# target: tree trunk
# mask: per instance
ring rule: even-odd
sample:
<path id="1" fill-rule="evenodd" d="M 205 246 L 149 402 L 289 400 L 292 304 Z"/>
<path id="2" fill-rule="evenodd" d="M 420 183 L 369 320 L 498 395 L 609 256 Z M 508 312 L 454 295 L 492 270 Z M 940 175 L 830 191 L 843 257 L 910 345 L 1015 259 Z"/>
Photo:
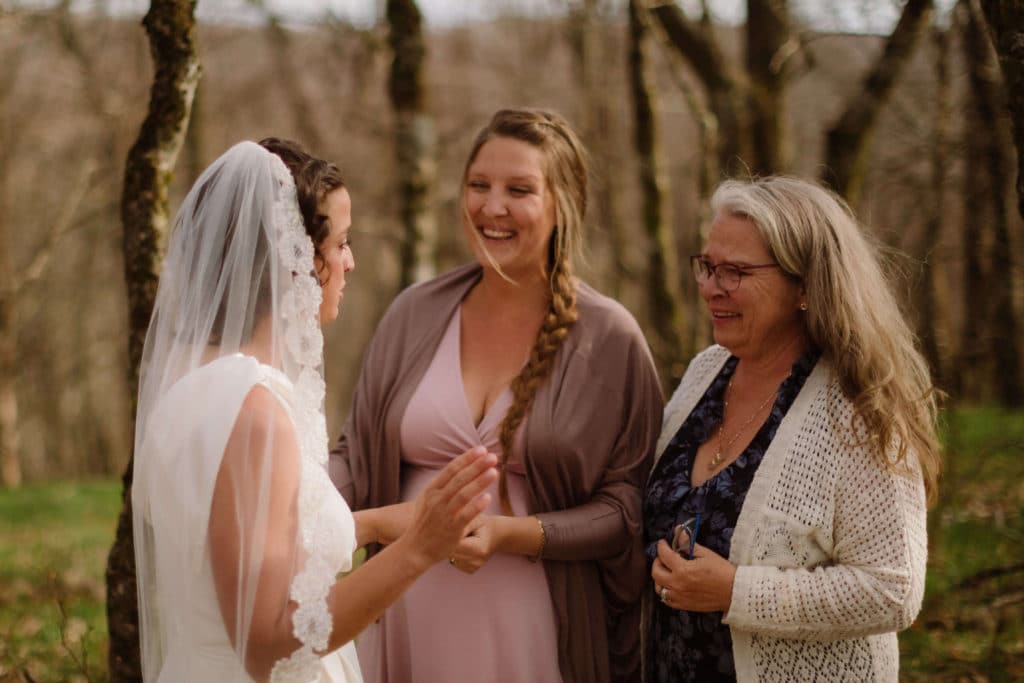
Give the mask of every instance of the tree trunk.
<path id="1" fill-rule="evenodd" d="M 1017 152 L 1018 167 L 1016 183 L 1019 215 L 1024 218 L 1024 0 L 982 0 L 981 4 L 987 19 L 1001 67 L 1008 97 L 1007 103 L 1013 125 L 1014 139 Z"/>
<path id="2" fill-rule="evenodd" d="M 8 194 L 7 188 L 0 185 L 0 487 L 15 487 L 20 485 L 22 476 L 16 433 L 17 427 L 17 400 L 14 385 L 13 351 L 16 347 L 16 330 L 13 319 L 14 291 L 16 287 L 8 224 L 10 213 L 5 201 Z M 0 73 L 0 105 L 6 105 L 12 91 L 28 41 L 24 41 L 20 48 L 6 61 Z M 10 136 L 5 134 L 8 128 L 6 117 L 0 118 L 0 159 L 0 167 L 9 169 L 16 152 L 18 136 L 13 134 L 14 126 Z M 6 186 L 9 176 L 3 174 L 0 178 Z M 5 360 L 9 355 L 12 365 L 5 364 Z"/>
<path id="3" fill-rule="evenodd" d="M 153 0 L 143 22 L 149 37 L 155 72 L 147 116 L 127 159 L 121 210 L 124 233 L 123 243 L 129 312 L 129 381 L 131 400 L 131 422 L 133 432 L 141 355 L 154 301 L 168 222 L 168 188 L 188 124 L 191 105 L 200 72 L 195 43 L 195 0 Z M 130 460 L 123 477 L 122 507 L 106 570 L 110 681 L 114 683 L 141 681 L 136 585 L 130 499 L 132 464 Z"/>
<path id="4" fill-rule="evenodd" d="M 830 174 L 833 187 L 852 204 L 858 202 L 869 148 L 875 124 L 883 106 L 888 100 L 898 75 L 911 56 L 919 37 L 928 25 L 933 7 L 933 0 L 906 0 L 899 22 L 888 39 L 882 53 L 868 74 L 862 87 L 851 97 L 846 109 L 827 134 L 826 173 Z"/>
<path id="5" fill-rule="evenodd" d="M 189 187 L 195 182 L 205 169 L 208 164 L 205 156 L 206 142 L 205 113 L 207 96 L 204 91 L 208 89 L 199 81 L 194 92 L 184 146 L 184 154 L 183 167 Z"/>
<path id="6" fill-rule="evenodd" d="M 753 145 L 750 169 L 756 176 L 783 172 L 788 164 L 785 123 L 786 118 L 785 95 L 787 77 L 787 51 L 796 41 L 790 36 L 788 6 L 787 0 L 747 0 L 746 65 L 750 80 L 751 139 Z"/>
<path id="7" fill-rule="evenodd" d="M 972 15 L 969 0 L 961 0 L 956 8 L 958 21 L 961 31 L 965 65 L 969 74 L 970 92 L 964 103 L 963 133 L 965 162 L 963 195 L 964 205 L 962 239 L 963 265 L 962 297 L 963 317 L 957 361 L 956 393 L 976 400 L 992 398 L 986 391 L 993 369 L 993 350 L 990 346 L 991 339 L 986 328 L 989 318 L 990 298 L 978 294 L 989 291 L 991 266 L 987 257 L 991 253 L 993 208 L 989 200 L 990 169 L 987 163 L 987 136 L 979 136 L 973 133 L 992 123 L 992 111 L 986 111 L 986 98 L 976 90 L 985 77 L 977 71 L 984 69 L 978 63 L 985 60 L 987 46 Z"/>
<path id="8" fill-rule="evenodd" d="M 697 183 L 698 205 L 695 212 L 694 228 L 683 232 L 680 243 L 684 254 L 698 254 L 702 248 L 704 239 L 713 219 L 710 208 L 710 198 L 719 181 L 718 152 L 719 147 L 717 118 L 690 84 L 683 73 L 681 56 L 669 46 L 667 57 L 672 75 L 698 128 L 698 141 L 696 157 L 698 166 Z M 684 302 L 683 319 L 686 324 L 682 358 L 690 358 L 709 344 L 710 328 L 704 304 L 698 289 L 689 272 L 689 268 L 684 265 L 680 274 Z M 710 25 L 706 7 L 703 21 Z"/>
<path id="9" fill-rule="evenodd" d="M 7 488 L 18 488 L 22 482 L 16 379 L 16 350 L 17 326 L 15 322 L 15 298 L 9 295 L 4 283 L 0 283 L 4 290 L 0 292 L 0 486 Z M 9 250 L 4 250 L 3 260 L 8 260 Z"/>
<path id="10" fill-rule="evenodd" d="M 707 89 L 709 106 L 718 124 L 718 167 L 728 175 L 748 168 L 752 158 L 749 119 L 748 84 L 743 74 L 722 52 L 707 28 L 691 22 L 675 2 L 659 1 L 651 3 L 650 11 L 658 20 L 669 42 L 683 59 L 690 64 Z"/>
<path id="11" fill-rule="evenodd" d="M 617 299 L 622 297 L 625 283 L 631 279 L 626 255 L 628 251 L 624 227 L 620 218 L 619 195 L 613 178 L 614 170 L 621 164 L 614 158 L 613 145 L 607 144 L 613 115 L 603 77 L 612 66 L 601 61 L 616 58 L 613 52 L 601 49 L 601 26 L 597 0 L 582 0 L 573 5 L 568 17 L 568 35 L 574 58 L 575 71 L 583 105 L 581 114 L 582 136 L 591 151 L 594 163 L 591 169 L 592 196 L 598 229 L 607 235 L 609 257 L 606 271 L 608 294 Z"/>
<path id="12" fill-rule="evenodd" d="M 1006 110 L 998 66 L 985 30 L 985 18 L 978 0 L 966 0 L 967 18 L 964 38 L 972 102 L 978 117 L 978 130 L 987 131 L 967 144 L 979 144 L 980 161 L 985 165 L 983 179 L 987 179 L 982 197 L 987 195 L 991 220 L 992 239 L 989 262 L 988 288 L 972 292 L 976 297 L 979 291 L 991 292 L 991 296 L 985 297 L 983 328 L 989 337 L 986 344 L 991 350 L 993 363 L 991 379 L 998 399 L 1006 405 L 1017 406 L 1024 404 L 1024 389 L 1021 378 L 1021 363 L 1017 351 L 1020 328 L 1020 314 L 1014 294 L 1020 280 L 1015 261 L 1019 247 L 1011 229 L 1007 199 L 1010 177 L 1008 154 L 1012 144 L 1005 130 L 1001 113 Z"/>
<path id="13" fill-rule="evenodd" d="M 437 227 L 433 198 L 436 175 L 436 132 L 433 118 L 427 111 L 423 75 L 426 49 L 422 31 L 422 18 L 415 0 L 387 0 L 386 15 L 390 29 L 388 40 L 393 56 L 388 85 L 389 96 L 396 116 L 395 145 L 399 183 L 400 212 L 404 233 L 401 251 L 401 287 L 428 279 L 437 273 Z"/>
<path id="14" fill-rule="evenodd" d="M 5 217 L 9 215 L 5 201 L 7 193 L 0 190 L 0 486 L 7 488 L 18 488 L 22 482 L 18 413 L 17 389 L 15 384 L 17 339 L 16 306 L 18 300 L 17 293 L 20 288 L 13 261 L 9 229 Z M 0 165 L 7 166 L 17 143 L 13 140 L 0 140 Z M 9 86 L 17 67 L 15 63 L 15 69 L 3 79 L 1 93 Z"/>
<path id="15" fill-rule="evenodd" d="M 935 65 L 936 90 L 932 124 L 933 136 L 930 159 L 932 182 L 935 194 L 931 201 L 919 254 L 923 266 L 918 307 L 920 312 L 919 326 L 922 349 L 931 369 L 934 385 L 947 389 L 946 354 L 949 341 L 948 337 L 947 294 L 938 260 L 939 244 L 942 238 L 946 198 L 946 175 L 949 164 L 949 150 L 951 134 L 951 102 L 949 61 L 950 31 L 935 25 L 933 29 L 933 42 L 936 60 Z"/>
<path id="16" fill-rule="evenodd" d="M 657 147 L 657 125 L 653 89 L 647 72 L 646 45 L 649 41 L 649 14 L 640 0 L 629 0 L 629 72 L 634 109 L 634 142 L 639 162 L 643 223 L 648 240 L 647 281 L 648 307 L 648 321 L 655 333 L 653 349 L 664 386 L 674 386 L 681 377 L 685 366 L 683 362 L 682 305 L 678 291 L 677 249 L 664 217 L 665 195 L 660 156 Z"/>

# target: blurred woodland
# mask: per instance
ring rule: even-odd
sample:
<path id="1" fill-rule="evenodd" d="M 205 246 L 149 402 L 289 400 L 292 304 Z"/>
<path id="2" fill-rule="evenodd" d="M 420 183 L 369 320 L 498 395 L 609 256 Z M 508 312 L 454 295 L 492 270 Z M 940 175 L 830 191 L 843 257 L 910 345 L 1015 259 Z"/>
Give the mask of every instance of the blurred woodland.
<path id="1" fill-rule="evenodd" d="M 585 278 L 625 303 L 645 327 L 668 384 L 709 337 L 684 258 L 699 249 L 708 191 L 723 176 L 781 170 L 845 184 L 858 215 L 880 239 L 905 253 L 893 262 L 905 276 L 905 298 L 942 384 L 954 400 L 1022 403 L 1024 387 L 1019 361 L 1024 295 L 1020 221 L 1014 191 L 1016 159 L 1000 72 L 977 7 L 962 1 L 949 13 L 922 5 L 888 93 L 868 92 L 865 81 L 886 54 L 889 36 L 817 34 L 794 17 L 771 14 L 778 2 L 749 3 L 760 46 L 743 29 L 687 15 L 673 5 L 584 0 L 567 3 L 565 18 L 507 18 L 427 32 L 408 50 L 424 62 L 397 75 L 417 84 L 390 88 L 395 38 L 387 20 L 401 21 L 401 12 L 387 7 L 378 26 L 360 29 L 328 17 L 316 26 L 290 27 L 285 17 L 267 13 L 261 26 L 197 25 L 195 39 L 200 76 L 169 190 L 170 216 L 197 174 L 233 142 L 272 134 L 294 138 L 342 166 L 353 192 L 357 267 L 341 319 L 325 332 L 331 433 L 340 425 L 365 342 L 386 305 L 402 284 L 465 259 L 455 204 L 468 143 L 494 110 L 511 104 L 558 109 L 579 129 L 591 153 L 593 175 Z M 145 114 L 154 72 L 146 34 L 136 18 L 73 13 L 65 5 L 48 11 L 6 6 L 0 13 L 0 442 L 3 483 L 119 473 L 128 460 L 130 426 L 128 327 L 120 209 L 127 156 Z M 829 146 L 845 112 L 864 106 L 876 107 L 854 181 L 838 180 L 829 160 Z"/>
<path id="2" fill-rule="evenodd" d="M 936 377 L 952 403 L 1024 405 L 1024 257 L 1015 138 L 1011 112 L 1024 113 L 1021 90 L 1003 82 L 1023 75 L 993 49 L 1024 28 L 1022 2 L 961 0 L 939 7 L 927 0 L 822 1 L 897 8 L 901 18 L 889 35 L 822 33 L 783 0 L 747 0 L 745 25 L 724 25 L 714 4 L 626 0 L 550 0 L 550 14 L 520 17 L 509 0 L 493 19 L 441 28 L 425 27 L 414 0 L 382 0 L 377 24 L 358 27 L 331 15 L 299 25 L 251 0 L 257 21 L 197 23 L 189 0 L 154 0 L 142 27 L 138 17 L 72 11 L 67 0 L 53 7 L 0 2 L 0 483 L 7 488 L 34 481 L 120 475 L 129 463 L 134 377 L 169 219 L 192 182 L 207 164 L 240 139 L 291 137 L 341 166 L 352 193 L 356 266 L 339 321 L 325 330 L 329 429 L 335 435 L 343 420 L 365 343 L 386 306 L 401 287 L 467 259 L 456 207 L 464 158 L 478 129 L 502 106 L 555 108 L 575 125 L 591 153 L 592 173 L 585 279 L 623 302 L 642 323 L 669 391 L 689 360 L 711 338 L 685 259 L 700 249 L 710 191 L 722 177 L 784 172 L 820 178 L 844 195 L 878 241 L 893 248 L 891 262 Z M 132 680 L 118 672 L 111 640 L 111 680 Z"/>

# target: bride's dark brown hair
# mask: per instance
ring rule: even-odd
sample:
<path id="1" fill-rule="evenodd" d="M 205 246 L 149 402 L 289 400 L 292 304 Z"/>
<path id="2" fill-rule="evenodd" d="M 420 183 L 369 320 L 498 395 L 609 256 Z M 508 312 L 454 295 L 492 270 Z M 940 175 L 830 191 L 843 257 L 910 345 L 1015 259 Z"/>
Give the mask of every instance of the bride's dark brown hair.
<path id="1" fill-rule="evenodd" d="M 294 178 L 299 206 L 305 228 L 313 243 L 318 262 L 318 278 L 325 262 L 319 248 L 329 233 L 330 229 L 327 216 L 320 211 L 320 207 L 330 193 L 345 186 L 342 174 L 337 165 L 311 155 L 296 141 L 272 137 L 261 139 L 258 144 L 282 159 Z"/>

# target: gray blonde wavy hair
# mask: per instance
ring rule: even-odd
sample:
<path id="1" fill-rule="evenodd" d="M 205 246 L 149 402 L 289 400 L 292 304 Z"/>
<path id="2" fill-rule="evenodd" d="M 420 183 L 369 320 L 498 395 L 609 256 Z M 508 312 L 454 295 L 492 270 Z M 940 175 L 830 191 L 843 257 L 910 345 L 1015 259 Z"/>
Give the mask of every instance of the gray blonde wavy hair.
<path id="1" fill-rule="evenodd" d="M 912 451 L 920 465 L 929 501 L 934 501 L 940 470 L 940 449 L 936 433 L 937 397 L 925 359 L 917 348 L 916 337 L 897 303 L 893 279 L 886 271 L 881 248 L 861 227 L 846 202 L 836 194 L 811 181 L 785 176 L 773 176 L 722 182 L 711 199 L 712 208 L 749 219 L 754 224 L 783 272 L 803 282 L 808 306 L 804 319 L 808 336 L 835 368 L 842 390 L 855 404 L 855 416 L 889 467 L 905 466 Z"/>

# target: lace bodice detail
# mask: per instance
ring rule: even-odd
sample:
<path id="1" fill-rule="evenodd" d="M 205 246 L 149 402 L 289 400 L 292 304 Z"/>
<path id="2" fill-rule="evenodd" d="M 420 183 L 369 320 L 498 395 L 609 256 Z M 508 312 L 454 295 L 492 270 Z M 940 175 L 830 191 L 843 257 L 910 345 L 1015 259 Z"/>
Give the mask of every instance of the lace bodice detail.
<path id="1" fill-rule="evenodd" d="M 175 385 L 157 410 L 145 443 L 153 457 L 147 459 L 148 467 L 136 474 L 149 497 L 160 497 L 162 509 L 178 509 L 178 514 L 162 514 L 163 524 L 155 528 L 163 553 L 193 557 L 192 566 L 201 587 L 196 593 L 195 604 L 180 604 L 173 594 L 160 597 L 166 619 L 180 625 L 170 630 L 192 645 L 170 646 L 171 651 L 209 648 L 216 641 L 230 656 L 230 648 L 217 609 L 208 552 L 205 548 L 213 490 L 224 449 L 239 409 L 247 394 L 257 385 L 268 388 L 286 409 L 300 442 L 299 523 L 302 551 L 301 568 L 292 581 L 290 597 L 298 604 L 293 617 L 293 633 L 304 645 L 274 667 L 271 678 L 276 683 L 307 683 L 320 680 L 322 669 L 319 653 L 326 649 L 333 624 L 326 599 L 339 573 L 351 570 L 356 541 L 354 521 L 348 506 L 331 484 L 324 465 L 311 454 L 313 442 L 309 416 L 302 417 L 300 388 L 289 381 L 285 375 L 240 353 L 214 361 L 193 371 Z M 195 444 L 188 459 L 173 457 L 182 451 L 182 440 Z M 187 547 L 176 547 L 174 539 L 181 539 Z M 145 505 L 146 497 L 136 502 Z"/>
<path id="2" fill-rule="evenodd" d="M 274 202 L 275 226 L 286 226 L 277 233 L 277 252 L 284 271 L 293 273 L 292 284 L 282 300 L 286 351 L 300 370 L 291 393 L 294 406 L 293 419 L 299 441 L 301 460 L 299 507 L 299 531 L 303 548 L 307 555 L 305 567 L 292 581 L 291 598 L 299 605 L 293 616 L 293 633 L 304 645 L 288 659 L 277 663 L 271 674 L 271 683 L 314 680 L 319 669 L 319 658 L 316 652 L 326 649 L 333 624 L 325 601 L 339 571 L 350 569 L 350 560 L 331 552 L 333 535 L 337 532 L 329 516 L 321 514 L 326 500 L 340 498 L 326 474 L 328 440 L 324 410 L 325 384 L 320 369 L 323 351 L 323 339 L 317 316 L 322 295 L 318 280 L 304 275 L 314 260 L 314 245 L 304 230 L 297 203 L 291 200 L 294 195 L 294 179 L 283 163 L 274 163 L 274 178 L 289 191 L 281 195 L 289 200 Z M 354 546 L 354 525 L 351 538 Z"/>

